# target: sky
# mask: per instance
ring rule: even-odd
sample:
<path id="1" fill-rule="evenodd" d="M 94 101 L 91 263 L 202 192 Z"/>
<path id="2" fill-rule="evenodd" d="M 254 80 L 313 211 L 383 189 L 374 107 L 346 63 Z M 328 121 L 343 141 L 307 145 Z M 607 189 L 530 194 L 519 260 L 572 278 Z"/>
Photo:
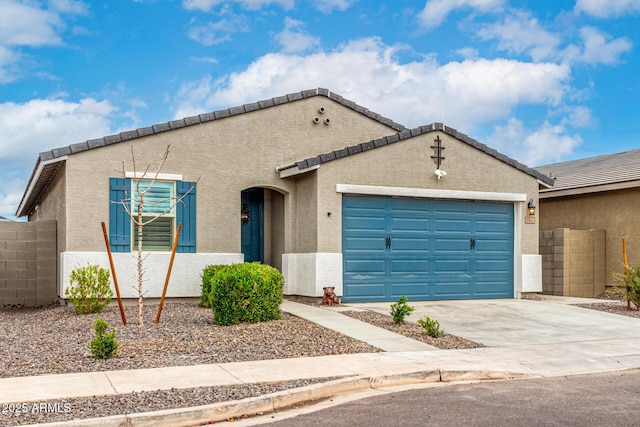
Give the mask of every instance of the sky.
<path id="1" fill-rule="evenodd" d="M 410 128 L 440 121 L 531 167 L 638 148 L 640 115 L 640 0 L 240 0 L 114 0 L 107 2 L 71 0 L 0 0 L 0 216 L 13 217 L 40 152 L 150 125 L 318 87 L 325 88 Z"/>

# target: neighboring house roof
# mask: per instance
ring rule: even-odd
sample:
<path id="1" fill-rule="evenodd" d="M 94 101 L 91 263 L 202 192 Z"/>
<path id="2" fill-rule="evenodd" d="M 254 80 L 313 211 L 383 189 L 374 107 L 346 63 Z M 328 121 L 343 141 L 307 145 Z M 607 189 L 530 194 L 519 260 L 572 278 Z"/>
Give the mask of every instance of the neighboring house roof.
<path id="1" fill-rule="evenodd" d="M 515 160 L 499 152 L 456 130 L 441 123 L 434 123 L 432 124 L 402 131 L 398 133 L 323 154 L 296 162 L 290 165 L 278 168 L 281 177 L 285 177 L 294 175 L 298 173 L 303 173 L 309 170 L 316 169 L 320 164 L 350 156 L 421 135 L 436 131 L 441 131 L 509 165 L 538 179 L 543 185 L 548 186 L 554 185 L 554 180 L 546 175 Z"/>
<path id="2" fill-rule="evenodd" d="M 640 149 L 623 152 L 552 164 L 536 167 L 539 172 L 556 179 L 553 188 L 540 190 L 540 198 L 547 198 L 583 194 L 629 188 L 640 187 Z"/>

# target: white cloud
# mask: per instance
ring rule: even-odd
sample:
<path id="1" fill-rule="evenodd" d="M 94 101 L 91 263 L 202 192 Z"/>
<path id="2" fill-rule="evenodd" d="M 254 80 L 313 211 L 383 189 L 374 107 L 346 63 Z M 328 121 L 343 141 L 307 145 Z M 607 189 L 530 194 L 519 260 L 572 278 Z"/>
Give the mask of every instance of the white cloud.
<path id="1" fill-rule="evenodd" d="M 335 10 L 343 11 L 350 7 L 357 0 L 316 0 L 311 3 L 319 10 L 325 13 L 329 13 Z"/>
<path id="2" fill-rule="evenodd" d="M 640 13 L 640 0 L 609 0 L 605 1 L 601 0 L 577 0 L 575 10 L 593 16 L 601 18 L 617 17 L 618 16 L 636 14 Z"/>
<path id="3" fill-rule="evenodd" d="M 26 179 L 34 166 L 39 152 L 66 145 L 82 142 L 92 138 L 110 134 L 110 116 L 116 111 L 109 101 L 98 101 L 89 97 L 76 102 L 68 102 L 61 99 L 35 99 L 25 103 L 0 103 L 0 177 L 0 212 L 1 216 L 10 216 L 14 214 L 26 185 Z"/>
<path id="4" fill-rule="evenodd" d="M 186 9 L 195 10 L 208 11 L 220 4 L 237 3 L 246 9 L 255 10 L 272 4 L 279 5 L 285 9 L 289 9 L 293 8 L 295 4 L 295 0 L 183 0 L 183 5 Z"/>
<path id="5" fill-rule="evenodd" d="M 478 31 L 478 35 L 484 40 L 493 39 L 498 39 L 498 48 L 513 53 L 521 54 L 526 53 L 535 61 L 539 61 L 554 57 L 557 51 L 557 47 L 561 42 L 561 38 L 557 35 L 550 32 L 541 27 L 537 19 L 533 17 L 527 12 L 518 11 L 513 14 L 506 16 L 502 22 L 494 23 L 485 25 Z"/>
<path id="6" fill-rule="evenodd" d="M 614 64 L 620 61 L 619 57 L 632 49 L 633 45 L 626 37 L 618 38 L 611 41 L 611 36 L 593 27 L 584 27 L 580 29 L 580 35 L 584 46 L 580 47 L 575 45 L 568 46 L 563 52 L 563 57 L 571 61 L 582 62 L 593 64 Z"/>
<path id="7" fill-rule="evenodd" d="M 300 21 L 287 17 L 285 20 L 285 27 L 283 31 L 275 36 L 275 40 L 279 42 L 282 47 L 282 52 L 287 53 L 301 53 L 314 48 L 320 45 L 320 39 L 307 34 L 304 30 L 304 23 Z"/>
<path id="8" fill-rule="evenodd" d="M 419 13 L 418 17 L 421 24 L 428 29 L 435 28 L 442 24 L 450 12 L 459 9 L 472 9 L 476 12 L 498 12 L 502 10 L 505 0 L 428 0 L 425 5 L 424 9 Z"/>
<path id="9" fill-rule="evenodd" d="M 539 128 L 532 130 L 526 129 L 523 122 L 513 116 L 503 125 L 495 126 L 493 135 L 486 139 L 493 147 L 510 156 L 517 159 L 527 165 L 534 166 L 546 163 L 560 161 L 563 156 L 572 153 L 574 149 L 582 143 L 582 138 L 578 135 L 568 135 L 564 125 L 553 125 L 546 120 Z"/>
<path id="10" fill-rule="evenodd" d="M 524 142 L 524 147 L 526 151 L 525 158 L 528 160 L 529 164 L 536 165 L 542 162 L 547 162 L 560 161 L 564 156 L 572 153 L 574 149 L 582 143 L 582 138 L 578 135 L 567 135 L 563 126 L 559 125 L 555 125 L 545 122 L 538 130 L 527 136 Z"/>
<path id="11" fill-rule="evenodd" d="M 0 14 L 0 43 L 5 46 L 35 46 L 60 44 L 61 40 L 59 34 L 59 30 L 63 27 L 63 23 L 60 17 L 57 13 L 41 9 L 29 4 L 25 4 L 12 0 L 0 0 L 0 9 L 3 11 Z"/>
<path id="12" fill-rule="evenodd" d="M 88 12 L 87 7 L 82 1 L 68 0 L 49 0 L 52 8 L 62 13 L 79 14 L 85 14 Z"/>
<path id="13" fill-rule="evenodd" d="M 232 34 L 239 32 L 246 32 L 250 30 L 245 16 L 229 14 L 222 19 L 216 22 L 208 22 L 203 25 L 196 25 L 194 20 L 191 22 L 191 26 L 188 31 L 189 38 L 206 46 L 210 46 L 219 44 L 228 41 L 232 40 Z"/>
<path id="14" fill-rule="evenodd" d="M 90 98 L 85 98 L 78 102 L 68 102 L 61 99 L 36 99 L 22 104 L 14 103 L 8 103 L 0 104 L 0 135 L 4 135 L 0 142 L 0 169 L 5 167 L 32 166 L 36 159 L 37 153 L 57 147 L 81 142 L 91 138 L 103 136 L 109 134 L 109 117 L 116 109 L 107 101 L 100 101 Z"/>
<path id="15" fill-rule="evenodd" d="M 544 63 L 533 64 L 501 59 L 491 60 L 481 59 L 439 65 L 431 56 L 418 61 L 400 64 L 397 53 L 405 47 L 384 45 L 377 37 L 348 42 L 332 52 L 318 52 L 306 56 L 275 53 L 260 57 L 243 71 L 215 81 L 208 75 L 197 81 L 185 83 L 173 100 L 175 116 L 182 117 L 298 91 L 304 88 L 326 87 L 362 105 L 410 127 L 441 121 L 468 133 L 485 123 L 506 119 L 518 105 L 558 105 L 567 91 L 565 85 L 571 74 L 567 66 Z"/>
<path id="16" fill-rule="evenodd" d="M 86 13 L 86 8 L 82 2 L 70 0 L 51 0 L 51 10 L 44 10 L 39 3 L 32 1 L 21 2 L 14 0 L 0 0 L 0 84 L 11 82 L 20 77 L 20 60 L 25 56 L 20 53 L 19 49 L 26 46 L 35 47 L 57 45 L 62 45 L 63 41 L 60 34 L 65 28 L 65 24 L 60 14 L 73 14 Z"/>

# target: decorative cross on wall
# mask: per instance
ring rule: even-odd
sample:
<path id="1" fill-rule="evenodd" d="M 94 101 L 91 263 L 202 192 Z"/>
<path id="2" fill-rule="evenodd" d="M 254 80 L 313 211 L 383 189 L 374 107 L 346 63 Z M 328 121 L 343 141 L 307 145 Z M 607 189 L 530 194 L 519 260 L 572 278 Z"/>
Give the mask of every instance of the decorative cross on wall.
<path id="1" fill-rule="evenodd" d="M 434 141 L 437 144 L 430 147 L 434 149 L 434 154 L 431 158 L 436 160 L 437 168 L 439 170 L 442 163 L 445 158 L 442 154 L 442 150 L 446 148 L 442 146 L 442 142 L 438 135 Z"/>

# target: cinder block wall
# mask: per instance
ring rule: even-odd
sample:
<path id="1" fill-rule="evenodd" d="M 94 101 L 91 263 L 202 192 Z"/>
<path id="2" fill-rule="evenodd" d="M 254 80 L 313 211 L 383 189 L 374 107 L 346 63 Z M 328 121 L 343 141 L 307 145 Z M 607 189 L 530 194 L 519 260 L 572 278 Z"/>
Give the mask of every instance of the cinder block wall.
<path id="1" fill-rule="evenodd" d="M 57 266 L 56 221 L 49 220 L 45 221 L 21 222 L 0 222 L 0 307 L 17 306 L 36 307 L 52 303 L 58 300 L 56 280 L 57 274 Z"/>
<path id="2" fill-rule="evenodd" d="M 542 256 L 543 284 L 543 293 L 547 294 L 564 296 L 591 297 L 604 292 L 606 282 L 605 259 L 606 249 L 605 230 L 572 230 L 568 228 L 561 228 L 552 230 L 542 231 L 540 235 L 540 252 Z"/>

